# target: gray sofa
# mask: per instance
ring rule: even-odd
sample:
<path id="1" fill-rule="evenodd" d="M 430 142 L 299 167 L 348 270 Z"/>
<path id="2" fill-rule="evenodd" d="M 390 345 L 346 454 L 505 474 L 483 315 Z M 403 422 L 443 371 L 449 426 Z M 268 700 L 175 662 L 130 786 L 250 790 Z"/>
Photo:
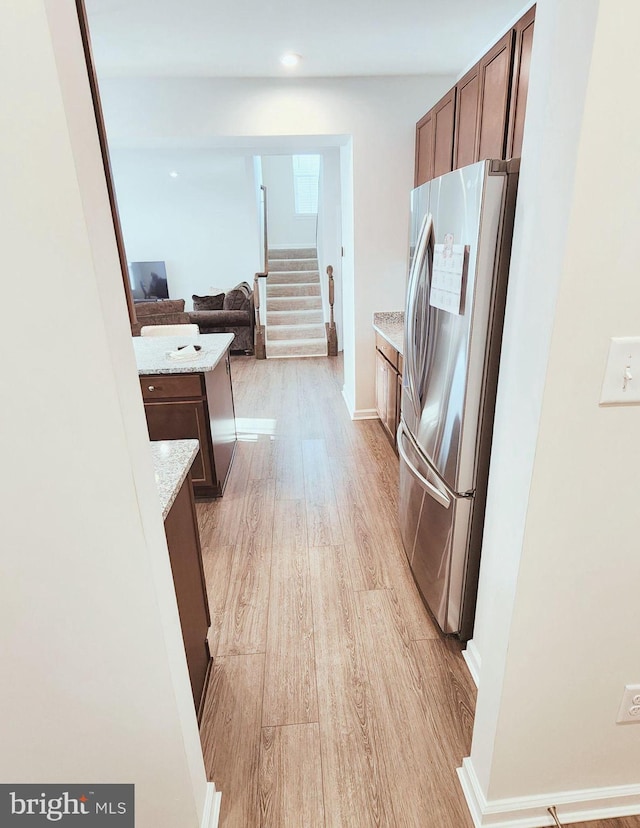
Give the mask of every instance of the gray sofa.
<path id="1" fill-rule="evenodd" d="M 226 293 L 215 296 L 204 296 L 192 295 L 194 310 L 187 313 L 188 321 L 198 325 L 201 334 L 214 333 L 233 333 L 235 337 L 231 345 L 231 351 L 240 351 L 252 355 L 254 351 L 254 337 L 255 319 L 253 290 L 247 282 L 242 282 Z"/>

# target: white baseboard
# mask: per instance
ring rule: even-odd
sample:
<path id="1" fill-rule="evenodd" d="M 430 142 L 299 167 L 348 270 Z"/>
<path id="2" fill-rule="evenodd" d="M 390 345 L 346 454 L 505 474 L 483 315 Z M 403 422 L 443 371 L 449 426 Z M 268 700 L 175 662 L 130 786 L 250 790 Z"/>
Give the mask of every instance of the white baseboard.
<path id="1" fill-rule="evenodd" d="M 353 410 L 350 401 L 347 396 L 345 392 L 345 386 L 343 385 L 341 390 L 341 394 L 347 408 L 350 418 L 354 419 L 353 418 Z"/>
<path id="2" fill-rule="evenodd" d="M 378 419 L 378 415 L 376 409 L 362 409 L 358 410 L 354 410 L 351 414 L 351 419 L 355 421 L 355 420 L 359 420 Z"/>
<path id="3" fill-rule="evenodd" d="M 481 789 L 470 758 L 464 758 L 462 767 L 457 772 L 474 824 L 478 828 L 539 828 L 556 825 L 547 809 L 556 805 L 558 817 L 563 824 L 635 815 L 640 814 L 640 785 L 631 785 L 548 793 L 527 797 L 516 797 L 488 802 Z"/>
<path id="4" fill-rule="evenodd" d="M 378 414 L 376 409 L 354 409 L 345 392 L 345 385 L 342 388 L 342 396 L 350 416 L 351 420 L 355 420 L 378 419 Z"/>
<path id="5" fill-rule="evenodd" d="M 219 820 L 221 800 L 222 794 L 216 790 L 214 783 L 210 782 L 207 785 L 207 790 L 201 828 L 217 828 Z"/>
<path id="6" fill-rule="evenodd" d="M 466 663 L 472 678 L 476 686 L 479 687 L 480 672 L 481 664 L 481 657 L 473 639 L 472 639 L 467 642 L 466 649 L 462 651 L 462 655 Z"/>

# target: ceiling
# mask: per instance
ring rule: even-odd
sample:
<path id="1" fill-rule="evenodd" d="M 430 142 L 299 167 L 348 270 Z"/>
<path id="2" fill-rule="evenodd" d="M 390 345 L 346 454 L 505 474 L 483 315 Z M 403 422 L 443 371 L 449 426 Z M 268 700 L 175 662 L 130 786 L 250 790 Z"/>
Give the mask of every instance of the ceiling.
<path id="1" fill-rule="evenodd" d="M 427 74 L 459 74 L 487 49 L 528 4 L 524 0 L 310 0 L 140 0 L 86 0 L 95 62 L 100 76 L 316 77 Z M 284 69 L 278 58 L 288 50 L 302 55 L 302 62 L 294 69 Z"/>

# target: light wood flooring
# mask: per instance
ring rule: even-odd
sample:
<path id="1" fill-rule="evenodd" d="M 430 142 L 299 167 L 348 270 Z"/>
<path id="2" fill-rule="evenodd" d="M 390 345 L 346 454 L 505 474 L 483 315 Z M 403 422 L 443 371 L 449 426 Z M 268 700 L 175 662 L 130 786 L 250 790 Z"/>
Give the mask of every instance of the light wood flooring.
<path id="1" fill-rule="evenodd" d="M 197 506 L 210 603 L 215 658 L 200 730 L 207 772 L 223 795 L 220 828 L 376 828 L 380 826 L 415 826 L 421 828 L 473 828 L 455 772 L 470 749 L 475 691 L 456 642 L 441 635 L 420 601 L 404 556 L 397 521 L 397 459 L 378 421 L 351 422 L 341 396 L 341 361 L 325 358 L 258 361 L 242 356 L 231 361 L 239 441 L 232 470 L 223 499 Z M 639 828 L 640 819 L 585 823 L 583 828 Z"/>

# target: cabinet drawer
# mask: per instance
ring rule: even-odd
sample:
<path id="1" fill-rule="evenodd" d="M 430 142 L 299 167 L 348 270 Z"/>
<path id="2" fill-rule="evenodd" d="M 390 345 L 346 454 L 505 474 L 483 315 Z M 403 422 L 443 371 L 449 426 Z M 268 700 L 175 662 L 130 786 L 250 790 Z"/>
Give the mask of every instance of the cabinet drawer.
<path id="1" fill-rule="evenodd" d="M 203 397 L 202 378 L 200 374 L 184 374 L 182 375 L 149 375 L 140 377 L 140 384 L 144 401 L 148 401 L 160 399 L 191 398 Z"/>
<path id="2" fill-rule="evenodd" d="M 376 347 L 385 357 L 389 361 L 393 367 L 397 369 L 399 355 L 397 350 L 385 339 L 376 332 Z"/>

